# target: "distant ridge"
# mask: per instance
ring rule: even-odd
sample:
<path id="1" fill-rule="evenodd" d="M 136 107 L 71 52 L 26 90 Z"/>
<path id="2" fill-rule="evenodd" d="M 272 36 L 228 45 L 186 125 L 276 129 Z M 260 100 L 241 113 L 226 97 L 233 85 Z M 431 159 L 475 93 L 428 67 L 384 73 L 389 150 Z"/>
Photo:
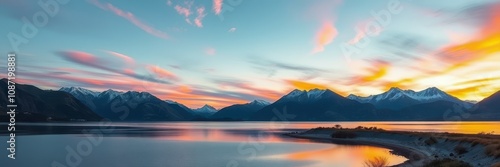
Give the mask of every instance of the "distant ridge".
<path id="1" fill-rule="evenodd" d="M 256 121 L 298 121 L 453 121 L 452 117 L 460 116 L 460 120 L 488 120 L 496 121 L 500 120 L 500 91 L 474 104 L 462 101 L 434 87 L 420 91 L 404 90 L 393 88 L 383 93 L 366 97 L 351 95 L 344 97 L 328 89 L 294 90 L 272 103 L 261 100 L 255 100 L 245 104 L 235 104 L 218 110 L 208 105 L 193 110 L 180 103 L 168 100 L 162 100 L 147 92 L 139 92 L 133 91 L 121 92 L 110 89 L 102 92 L 98 92 L 78 87 L 64 87 L 57 91 L 42 90 L 34 86 L 18 84 L 20 119 L 27 121 L 47 121 L 51 120 L 66 121 L 93 121 L 105 118 L 115 121 L 187 121 L 196 120 L 200 121 L 223 120 L 233 121 L 237 120 Z M 0 100 L 5 104 L 0 104 L 0 110 L 5 110 L 6 100 L 6 79 L 2 79 L 0 83 Z M 6 121 L 6 113 L 0 113 L 1 121 Z M 290 116 L 283 120 L 283 116 Z M 123 114 L 125 110 L 127 114 Z"/>
<path id="2" fill-rule="evenodd" d="M 435 87 L 428 88 L 424 90 L 418 92 L 411 90 L 403 90 L 398 88 L 392 87 L 388 91 L 381 94 L 368 96 L 369 97 L 362 97 L 350 94 L 347 98 L 363 103 L 369 103 L 374 105 L 378 108 L 383 109 L 390 109 L 397 110 L 414 105 L 418 104 L 434 102 L 439 101 L 446 101 L 454 103 L 468 109 L 468 108 L 472 108 L 473 104 L 459 99 L 450 95 L 443 91 Z"/>

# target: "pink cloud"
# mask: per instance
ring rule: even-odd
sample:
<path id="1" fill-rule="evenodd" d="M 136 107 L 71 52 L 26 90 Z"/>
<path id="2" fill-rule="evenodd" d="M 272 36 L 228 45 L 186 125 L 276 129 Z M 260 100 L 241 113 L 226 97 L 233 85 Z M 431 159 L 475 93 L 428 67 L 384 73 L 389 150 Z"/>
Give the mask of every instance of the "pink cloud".
<path id="1" fill-rule="evenodd" d="M 357 43 L 366 36 L 365 32 L 363 31 L 358 31 L 355 37 L 347 42 L 350 44 L 355 44 Z"/>
<path id="2" fill-rule="evenodd" d="M 126 11 L 124 11 L 116 7 L 109 3 L 101 3 L 97 0 L 91 0 L 90 2 L 100 8 L 104 10 L 113 12 L 114 14 L 126 19 L 127 20 L 139 28 L 148 33 L 152 35 L 160 38 L 167 39 L 168 35 L 167 34 L 148 25 L 143 22 L 139 19 L 135 17 L 133 13 Z"/>
<path id="3" fill-rule="evenodd" d="M 194 20 L 195 25 L 198 27 L 203 27 L 202 21 L 203 19 L 206 15 L 204 12 L 205 12 L 205 8 L 203 7 L 199 7 L 201 8 L 197 8 L 197 14 L 198 14 L 196 18 Z"/>
<path id="4" fill-rule="evenodd" d="M 324 51 L 324 47 L 332 42 L 335 37 L 336 37 L 338 33 L 336 29 L 331 22 L 325 22 L 322 27 L 319 31 L 316 36 L 316 46 L 313 50 L 313 54 L 315 54 Z"/>
<path id="5" fill-rule="evenodd" d="M 165 84 L 169 84 L 171 82 L 156 78 L 145 75 L 138 74 L 132 71 L 125 69 L 120 69 L 115 67 L 117 66 L 109 66 L 110 62 L 106 61 L 88 53 L 76 51 L 67 51 L 65 52 L 59 52 L 58 55 L 62 57 L 64 59 L 68 61 L 72 62 L 89 67 L 90 67 L 117 74 L 134 78 L 140 80 L 148 81 L 153 82 Z M 172 79 L 177 79 L 174 77 L 167 77 L 165 78 Z M 167 75 L 171 76 L 176 76 L 171 73 Z M 159 71 L 162 72 L 164 71 Z M 162 73 L 165 74 L 167 73 Z"/>
<path id="6" fill-rule="evenodd" d="M 221 11 L 223 3 L 223 0 L 213 0 L 213 9 L 216 15 L 219 15 Z"/>
<path id="7" fill-rule="evenodd" d="M 91 54 L 85 53 L 86 52 L 72 51 L 67 51 L 69 52 L 64 52 L 60 54 L 65 56 L 64 57 L 64 58 L 71 61 L 82 64 L 90 65 L 97 64 L 98 62 L 98 58 Z"/>
<path id="8" fill-rule="evenodd" d="M 155 65 L 148 65 L 147 64 L 146 69 L 154 74 L 158 77 L 163 78 L 167 78 L 175 80 L 177 79 L 177 76 L 171 72 L 160 67 Z"/>
<path id="9" fill-rule="evenodd" d="M 207 48 L 205 51 L 206 54 L 209 55 L 215 55 L 216 54 L 216 50 L 213 48 Z"/>
<path id="10" fill-rule="evenodd" d="M 134 64 L 135 62 L 135 60 L 129 56 L 119 53 L 111 51 L 108 51 L 106 52 L 116 57 L 121 59 L 128 64 Z"/>
<path id="11" fill-rule="evenodd" d="M 177 12 L 177 13 L 186 17 L 187 19 L 191 14 L 191 12 L 189 8 L 182 7 L 178 5 L 177 4 L 174 8 Z"/>

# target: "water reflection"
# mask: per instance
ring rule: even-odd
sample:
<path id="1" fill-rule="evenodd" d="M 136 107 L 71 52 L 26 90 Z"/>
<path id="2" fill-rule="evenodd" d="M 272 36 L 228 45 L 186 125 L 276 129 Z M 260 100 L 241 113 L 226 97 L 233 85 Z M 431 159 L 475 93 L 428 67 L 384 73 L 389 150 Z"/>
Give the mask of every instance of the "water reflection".
<path id="1" fill-rule="evenodd" d="M 382 157 L 387 158 L 388 162 L 388 166 L 400 164 L 406 161 L 407 159 L 401 156 L 396 156 L 391 153 L 389 149 L 384 149 L 368 146 L 343 146 L 341 145 L 325 149 L 303 151 L 280 155 L 270 156 L 266 158 L 277 158 L 286 159 L 292 161 L 310 161 L 315 162 L 308 166 L 313 167 L 323 167 L 327 166 L 344 167 L 363 167 L 365 161 L 373 159 L 377 157 Z"/>
<path id="2" fill-rule="evenodd" d="M 221 166 L 226 166 L 228 162 L 237 162 L 239 167 L 246 166 L 276 166 L 290 167 L 309 166 L 314 167 L 327 166 L 350 167 L 363 166 L 364 162 L 377 156 L 382 156 L 388 158 L 390 165 L 398 164 L 404 162 L 406 158 L 394 155 L 387 149 L 368 146 L 344 146 L 327 143 L 318 143 L 303 139 L 292 138 L 281 135 L 286 132 L 306 130 L 317 127 L 331 127 L 339 123 L 342 127 L 375 126 L 389 130 L 420 131 L 471 133 L 488 132 L 495 129 L 500 129 L 500 124 L 496 122 L 357 122 L 304 122 L 282 123 L 256 122 L 176 122 L 174 123 L 114 123 L 112 128 L 103 133 L 104 138 L 102 143 L 94 148 L 92 153 L 81 166 L 125 166 Z M 40 164 L 47 167 L 55 159 L 63 162 L 67 153 L 65 146 L 74 146 L 82 140 L 86 140 L 87 136 L 85 132 L 103 129 L 98 123 L 74 123 L 70 124 L 21 124 L 17 127 L 19 143 L 23 143 L 18 151 L 23 153 L 24 159 L 33 159 L 29 161 L 9 161 L 8 166 L 36 166 Z M 36 152 L 33 150 L 50 150 L 50 155 L 45 152 Z M 6 134 L 2 130 L 0 134 Z M 41 145 L 39 141 L 45 141 Z"/>

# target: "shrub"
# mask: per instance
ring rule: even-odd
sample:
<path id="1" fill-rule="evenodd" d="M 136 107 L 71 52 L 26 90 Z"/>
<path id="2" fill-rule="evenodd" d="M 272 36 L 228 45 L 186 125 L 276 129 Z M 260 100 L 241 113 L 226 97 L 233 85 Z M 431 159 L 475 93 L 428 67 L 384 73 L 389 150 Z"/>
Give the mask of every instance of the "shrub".
<path id="1" fill-rule="evenodd" d="M 490 145 L 486 146 L 486 150 L 485 150 L 487 155 L 490 156 L 497 158 L 500 158 L 500 144 L 493 144 L 495 145 Z"/>
<path id="2" fill-rule="evenodd" d="M 365 161 L 364 164 L 365 167 L 384 167 L 388 165 L 388 159 L 385 157 L 376 157 L 370 160 Z"/>
<path id="3" fill-rule="evenodd" d="M 429 146 L 437 143 L 438 141 L 436 138 L 432 137 L 431 137 L 423 142 L 428 145 L 429 145 Z"/>
<path id="4" fill-rule="evenodd" d="M 333 138 L 356 138 L 357 136 L 357 134 L 353 132 L 345 131 L 338 131 L 334 132 L 331 136 Z"/>
<path id="5" fill-rule="evenodd" d="M 424 166 L 425 167 L 471 167 L 473 166 L 465 162 L 457 160 L 455 160 L 448 158 L 444 158 L 446 159 L 440 159 L 432 161 Z"/>
<path id="6" fill-rule="evenodd" d="M 454 148 L 455 154 L 456 152 L 459 156 L 460 155 L 464 154 L 468 152 L 467 148 L 463 147 L 465 146 L 459 145 Z"/>

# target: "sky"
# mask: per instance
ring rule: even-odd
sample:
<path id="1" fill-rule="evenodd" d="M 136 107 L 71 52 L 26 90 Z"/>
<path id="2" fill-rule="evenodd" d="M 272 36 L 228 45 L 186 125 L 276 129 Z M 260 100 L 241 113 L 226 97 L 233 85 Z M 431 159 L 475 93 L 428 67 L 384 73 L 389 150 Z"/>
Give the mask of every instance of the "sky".
<path id="1" fill-rule="evenodd" d="M 35 85 L 44 89 L 58 89 L 62 87 L 81 87 L 96 91 L 111 89 L 122 91 L 145 91 L 165 100 L 173 100 L 194 108 L 208 104 L 218 108 L 238 103 L 244 103 L 257 99 L 273 102 L 294 89 L 306 90 L 315 88 L 328 89 L 345 96 L 352 94 L 364 96 L 382 93 L 393 87 L 404 89 L 421 90 L 431 87 L 436 87 L 463 100 L 480 100 L 500 90 L 500 1 L 486 0 L 418 0 L 379 0 L 375 1 L 355 0 L 198 0 L 153 0 L 149 1 L 97 0 L 1 0 L 0 5 L 0 31 L 3 37 L 0 41 L 0 51 L 6 55 L 10 52 L 16 52 L 17 82 Z M 2 63 L 0 77 L 6 77 L 6 63 Z"/>

